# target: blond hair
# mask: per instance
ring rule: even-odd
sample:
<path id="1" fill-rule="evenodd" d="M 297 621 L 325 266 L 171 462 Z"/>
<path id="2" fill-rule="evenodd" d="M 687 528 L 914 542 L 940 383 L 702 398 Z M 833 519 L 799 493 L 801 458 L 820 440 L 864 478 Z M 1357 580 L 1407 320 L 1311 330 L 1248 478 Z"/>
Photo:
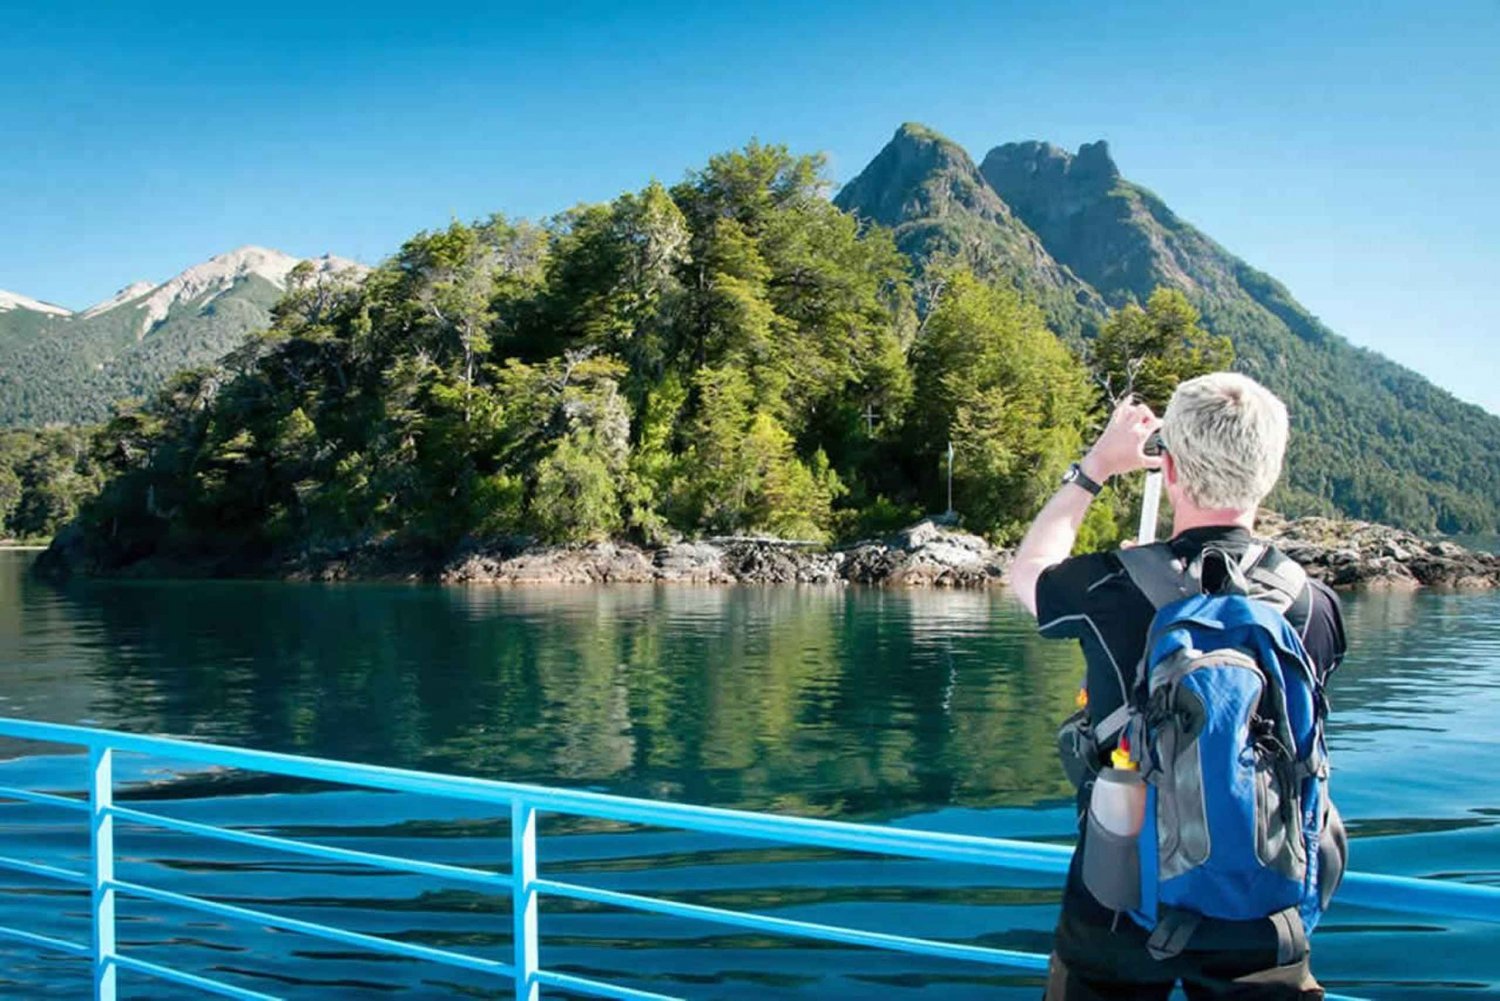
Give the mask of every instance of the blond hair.
<path id="1" fill-rule="evenodd" d="M 1280 475 L 1288 437 L 1288 418 L 1284 403 L 1258 382 L 1238 373 L 1216 372 L 1182 382 L 1175 390 L 1164 415 L 1162 433 L 1186 497 L 1199 508 L 1245 510 L 1255 508 L 1272 489 Z"/>

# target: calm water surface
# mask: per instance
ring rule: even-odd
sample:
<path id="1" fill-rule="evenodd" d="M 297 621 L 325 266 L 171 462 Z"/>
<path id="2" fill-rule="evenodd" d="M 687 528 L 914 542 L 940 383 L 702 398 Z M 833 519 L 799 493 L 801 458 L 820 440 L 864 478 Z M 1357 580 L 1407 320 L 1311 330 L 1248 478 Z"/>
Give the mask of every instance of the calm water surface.
<path id="1" fill-rule="evenodd" d="M 701 803 L 982 834 L 1066 840 L 1072 831 L 1069 791 L 1051 748 L 1054 723 L 1069 711 L 1082 666 L 1074 647 L 1039 641 L 1021 611 L 1002 595 L 777 588 L 459 588 L 218 582 L 35 582 L 24 573 L 32 554 L 0 552 L 0 714 L 222 741 L 248 746 Z M 1353 649 L 1333 688 L 1334 791 L 1352 828 L 1356 869 L 1500 883 L 1500 595 L 1364 595 L 1345 602 Z M 543 826 L 543 871 L 614 889 L 1044 952 L 1059 895 L 1052 878 L 577 824 Z M 783 940 L 706 925 L 544 901 L 542 964 L 691 998 L 1036 998 L 1034 976 Z M 251 907 L 503 959 L 509 946 L 509 900 L 436 880 L 369 872 L 128 827 L 120 834 L 121 877 L 189 893 L 211 880 L 216 893 Z M 154 810 L 387 853 L 507 870 L 507 825 L 481 808 L 404 796 L 333 790 L 154 761 L 125 777 Z M 123 949 L 285 997 L 503 997 L 508 985 L 124 899 L 119 906 Z M 1500 928 L 1335 907 L 1316 936 L 1316 970 L 1331 988 L 1372 998 L 1476 998 L 1500 987 Z M 0 808 L 0 852 L 78 868 L 88 840 L 76 817 L 11 803 Z M 71 890 L 0 875 L 0 922 L 86 941 L 85 902 Z M 79 998 L 89 983 L 78 962 L 0 945 L 0 996 Z M 81 786 L 82 758 L 34 745 L 0 743 L 0 783 L 68 790 Z M 124 997 L 196 996 L 125 975 Z"/>

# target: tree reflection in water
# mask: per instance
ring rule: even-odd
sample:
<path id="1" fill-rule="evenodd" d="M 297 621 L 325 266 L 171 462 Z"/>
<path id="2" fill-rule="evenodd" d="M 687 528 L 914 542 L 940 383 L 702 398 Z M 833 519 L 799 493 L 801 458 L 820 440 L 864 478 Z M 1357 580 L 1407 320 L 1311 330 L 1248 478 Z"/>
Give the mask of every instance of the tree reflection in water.
<path id="1" fill-rule="evenodd" d="M 1069 645 L 1042 643 L 1009 599 L 989 593 L 796 587 L 738 588 L 624 586 L 499 588 L 210 582 L 81 582 L 27 599 L 50 615 L 48 630 L 66 635 L 94 685 L 90 715 L 105 725 L 146 732 L 190 735 L 265 748 L 527 781 L 563 783 L 696 802 L 832 816 L 875 816 L 940 805 L 1025 804 L 1064 798 L 1068 791 L 1051 749 L 1053 728 L 1070 707 L 1081 667 Z"/>

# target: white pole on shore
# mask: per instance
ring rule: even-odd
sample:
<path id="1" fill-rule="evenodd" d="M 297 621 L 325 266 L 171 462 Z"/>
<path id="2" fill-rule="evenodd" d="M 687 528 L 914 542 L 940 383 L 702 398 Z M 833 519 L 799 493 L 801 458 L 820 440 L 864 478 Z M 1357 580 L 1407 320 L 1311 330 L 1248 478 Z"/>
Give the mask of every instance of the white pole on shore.
<path id="1" fill-rule="evenodd" d="M 947 515 L 951 517 L 954 513 L 953 504 L 953 474 L 954 446 L 950 439 L 947 449 Z"/>
<path id="2" fill-rule="evenodd" d="M 1155 470 L 1147 472 L 1146 477 L 1137 538 L 1137 544 L 1147 545 L 1156 541 L 1156 531 L 1162 485 L 1162 472 Z"/>

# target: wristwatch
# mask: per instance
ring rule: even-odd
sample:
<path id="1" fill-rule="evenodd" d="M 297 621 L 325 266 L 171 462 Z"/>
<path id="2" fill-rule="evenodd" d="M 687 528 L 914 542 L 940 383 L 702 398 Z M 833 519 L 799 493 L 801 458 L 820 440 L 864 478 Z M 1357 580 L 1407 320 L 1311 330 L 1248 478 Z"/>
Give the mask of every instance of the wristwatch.
<path id="1" fill-rule="evenodd" d="M 1084 473 L 1079 462 L 1073 462 L 1062 477 L 1062 484 L 1073 483 L 1084 489 L 1094 496 L 1098 496 L 1103 489 L 1102 485 L 1092 479 Z"/>

